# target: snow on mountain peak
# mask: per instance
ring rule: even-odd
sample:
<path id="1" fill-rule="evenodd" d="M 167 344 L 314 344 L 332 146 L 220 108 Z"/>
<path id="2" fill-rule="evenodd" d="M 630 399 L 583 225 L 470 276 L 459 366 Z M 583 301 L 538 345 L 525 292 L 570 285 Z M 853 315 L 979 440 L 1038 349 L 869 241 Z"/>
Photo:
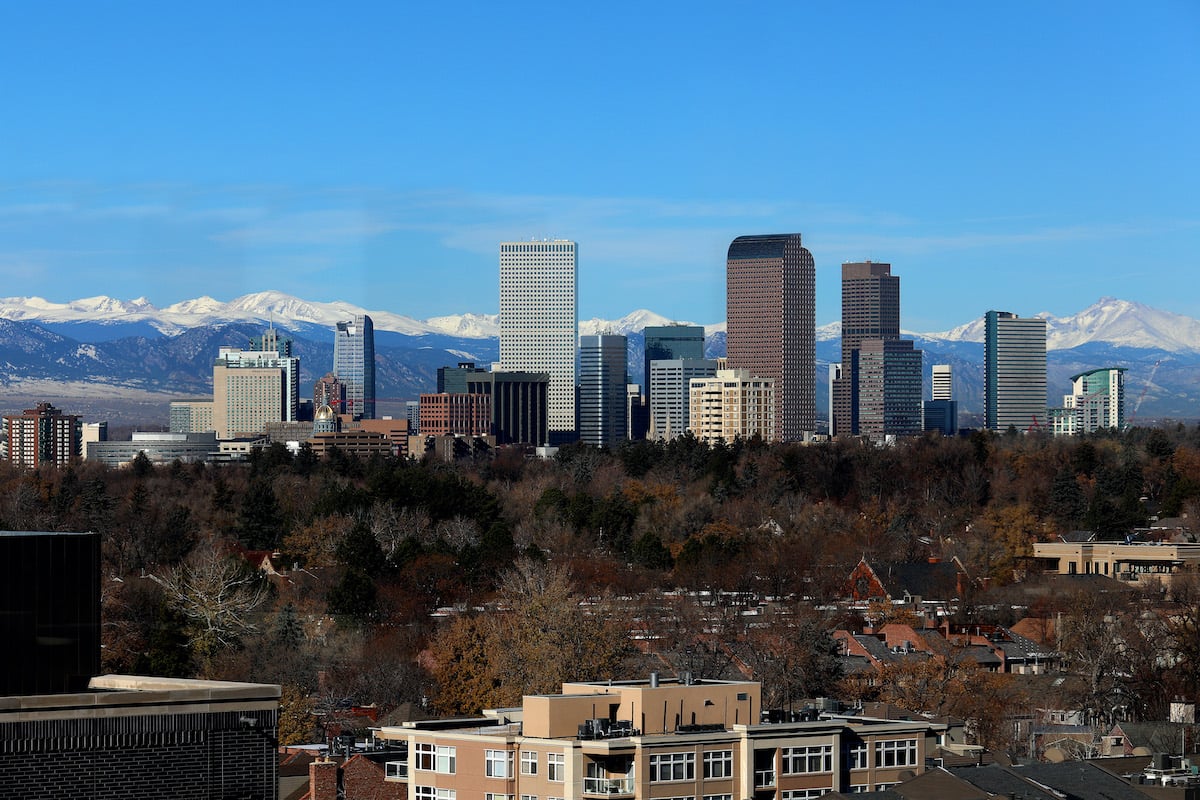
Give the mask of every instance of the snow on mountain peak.
<path id="1" fill-rule="evenodd" d="M 1069 349 L 1091 342 L 1103 342 L 1121 346 L 1160 349 L 1175 352 L 1200 350 L 1200 321 L 1183 315 L 1157 310 L 1140 303 L 1105 296 L 1090 306 L 1073 315 L 1058 317 L 1045 312 L 1035 315 L 1047 319 L 1047 350 Z M 942 340 L 982 342 L 984 338 L 984 318 L 980 317 L 946 332 L 926 334 L 925 338 Z"/>
<path id="2" fill-rule="evenodd" d="M 307 301 L 279 291 L 262 291 L 237 297 L 227 303 L 203 296 L 158 309 L 144 297 L 123 301 L 102 295 L 61 303 L 34 296 L 0 298 L 0 319 L 63 323 L 92 322 L 144 322 L 169 335 L 216 322 L 274 322 L 285 327 L 289 321 L 332 328 L 335 323 L 363 313 L 371 315 L 375 329 L 415 336 L 438 334 L 470 339 L 493 338 L 499 335 L 499 317 L 495 314 L 470 313 L 432 317 L 423 321 L 386 311 L 368 311 L 348 303 Z M 1103 342 L 1121 346 L 1161 349 L 1174 352 L 1200 352 L 1200 320 L 1111 297 L 1104 297 L 1076 314 L 1060 317 L 1045 313 L 1035 315 L 1047 319 L 1047 347 L 1051 350 L 1069 349 L 1090 342 Z M 643 308 L 615 320 L 596 318 L 580 321 L 579 332 L 590 336 L 604 331 L 627 335 L 640 333 L 648 326 L 670 325 L 675 321 Z M 984 337 L 983 315 L 946 332 L 915 335 L 932 340 L 982 342 Z M 833 322 L 817 329 L 817 340 L 827 341 L 840 336 L 840 323 Z M 704 325 L 708 336 L 725 332 L 725 322 Z"/>

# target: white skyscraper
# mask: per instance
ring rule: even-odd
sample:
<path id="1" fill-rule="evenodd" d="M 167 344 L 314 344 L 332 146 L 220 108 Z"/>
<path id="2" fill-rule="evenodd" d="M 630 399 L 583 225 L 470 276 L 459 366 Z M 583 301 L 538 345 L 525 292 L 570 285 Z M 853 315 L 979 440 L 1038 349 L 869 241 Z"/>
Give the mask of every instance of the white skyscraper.
<path id="1" fill-rule="evenodd" d="M 548 422 L 550 445 L 571 439 L 576 428 L 577 339 L 578 333 L 576 243 L 564 239 L 500 243 L 500 370 L 548 373 L 550 377 L 548 392 Z"/>
<path id="2" fill-rule="evenodd" d="M 936 401 L 939 400 L 953 400 L 953 388 L 952 369 L 951 365 L 943 364 L 932 365 L 932 384 L 931 399 Z"/>

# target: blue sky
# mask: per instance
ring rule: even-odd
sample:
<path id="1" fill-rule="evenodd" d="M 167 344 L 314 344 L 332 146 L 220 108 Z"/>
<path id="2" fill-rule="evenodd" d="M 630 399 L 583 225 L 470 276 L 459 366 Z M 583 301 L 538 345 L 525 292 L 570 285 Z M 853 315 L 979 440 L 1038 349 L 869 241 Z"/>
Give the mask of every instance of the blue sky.
<path id="1" fill-rule="evenodd" d="M 579 315 L 615 318 L 642 306 L 674 318 L 713 323 L 724 318 L 724 253 L 738 234 L 800 231 L 818 263 L 818 323 L 840 317 L 839 264 L 845 260 L 890 261 L 902 280 L 902 325 L 908 330 L 941 331 L 995 309 L 1072 314 L 1108 294 L 1200 318 L 1200 3 L 1141 3 L 547 3 L 7 3 L 0 11 L 0 281 L 0 296 L 148 298 L 159 307 L 203 294 L 223 299 L 271 288 L 313 300 L 339 300 L 416 317 L 497 310 L 497 242 L 534 236 L 570 238 L 580 242 Z"/>

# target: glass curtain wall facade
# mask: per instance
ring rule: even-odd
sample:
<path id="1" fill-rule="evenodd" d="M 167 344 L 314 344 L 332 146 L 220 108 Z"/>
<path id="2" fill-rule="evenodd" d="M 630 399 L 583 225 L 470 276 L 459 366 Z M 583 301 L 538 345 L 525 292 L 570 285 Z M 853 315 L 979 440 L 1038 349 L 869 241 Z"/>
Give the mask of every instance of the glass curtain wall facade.
<path id="1" fill-rule="evenodd" d="M 579 432 L 581 440 L 598 447 L 616 445 L 625 438 L 627 426 L 626 411 L 626 396 L 627 338 L 622 335 L 589 335 L 580 337 Z"/>
<path id="2" fill-rule="evenodd" d="M 359 315 L 350 320 L 336 323 L 335 330 L 334 365 L 334 376 L 346 386 L 345 407 L 336 410 L 340 413 L 349 414 L 358 419 L 374 419 L 376 411 L 375 370 L 375 355 L 373 323 L 368 315 Z"/>

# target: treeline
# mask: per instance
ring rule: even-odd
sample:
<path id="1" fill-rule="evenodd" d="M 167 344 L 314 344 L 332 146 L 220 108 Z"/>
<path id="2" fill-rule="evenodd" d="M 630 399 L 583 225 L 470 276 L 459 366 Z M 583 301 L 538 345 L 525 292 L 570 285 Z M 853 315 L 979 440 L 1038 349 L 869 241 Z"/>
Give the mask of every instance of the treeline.
<path id="1" fill-rule="evenodd" d="M 105 670 L 173 675 L 199 674 L 285 683 L 297 698 L 327 692 L 329 707 L 346 698 L 389 705 L 438 696 L 434 654 L 456 652 L 444 641 L 436 643 L 438 608 L 473 609 L 498 599 L 517 565 L 541 564 L 569 576 L 572 595 L 592 598 L 645 596 L 675 588 L 816 601 L 838 596 L 860 556 L 874 562 L 959 558 L 972 575 L 999 587 L 1020 578 L 1033 542 L 1080 528 L 1117 539 L 1154 516 L 1196 515 L 1200 508 L 1200 428 L 1179 426 L 1065 439 L 1036 434 L 915 439 L 882 450 L 855 442 L 776 446 L 743 440 L 707 447 L 688 435 L 667 443 L 634 441 L 609 452 L 573 445 L 550 461 L 528 460 L 515 451 L 480 454 L 454 465 L 376 458 L 362 461 L 337 451 L 318 461 L 307 448 L 294 456 L 279 444 L 254 453 L 247 465 L 152 465 L 143 458 L 119 471 L 88 464 L 35 471 L 0 470 L 0 524 L 12 530 L 92 530 L 102 534 Z M 502 652 L 488 685 L 510 698 L 514 671 Z M 264 555 L 284 574 L 268 581 L 256 568 Z M 592 654 L 588 661 L 616 671 L 621 663 Z"/>

